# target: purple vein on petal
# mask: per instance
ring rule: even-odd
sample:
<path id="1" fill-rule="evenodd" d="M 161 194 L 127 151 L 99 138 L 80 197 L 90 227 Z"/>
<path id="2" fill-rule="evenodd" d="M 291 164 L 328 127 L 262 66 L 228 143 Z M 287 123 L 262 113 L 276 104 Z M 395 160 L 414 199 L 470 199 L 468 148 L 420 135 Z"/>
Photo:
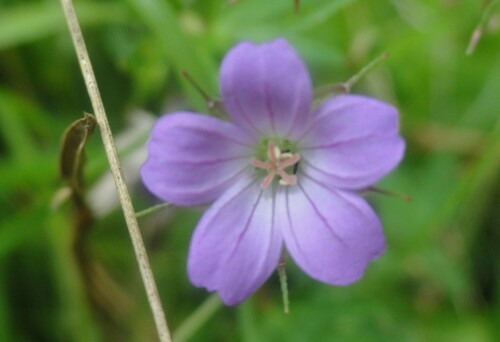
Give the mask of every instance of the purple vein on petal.
<path id="1" fill-rule="evenodd" d="M 234 247 L 226 261 L 229 262 L 233 257 L 237 250 L 239 245 L 245 236 L 253 217 L 253 215 L 263 194 L 263 190 L 261 190 L 252 208 L 252 210 L 243 231 L 240 235 L 237 243 Z M 272 200 L 272 205 L 271 228 L 269 231 L 269 235 L 268 244 L 266 248 L 265 258 L 261 258 L 259 262 L 259 266 L 254 269 L 261 269 L 261 264 L 265 263 L 272 251 L 273 239 L 272 237 L 275 229 L 274 213 L 275 207 L 275 198 L 273 195 Z M 265 271 L 265 269 L 262 270 Z"/>
<path id="2" fill-rule="evenodd" d="M 341 195 L 336 191 L 332 189 L 327 186 L 322 182 L 309 175 L 305 174 L 302 175 L 306 178 L 307 178 L 313 182 L 323 187 L 329 192 L 333 194 L 335 196 L 343 199 L 347 205 L 351 208 L 355 210 L 359 215 L 364 217 L 368 220 L 370 219 L 366 216 L 364 212 L 363 212 L 348 199 Z M 347 191 L 349 190 L 344 190 Z"/>
<path id="3" fill-rule="evenodd" d="M 219 208 L 217 214 L 213 217 L 211 221 L 214 221 L 226 207 L 232 203 L 240 194 L 246 191 L 246 190 L 257 182 L 257 179 L 253 179 L 244 187 L 243 187 L 238 191 L 223 205 Z M 244 171 L 244 169 L 237 174 L 236 174 L 234 178 Z M 203 232 L 206 234 L 207 232 L 208 231 Z M 201 238 L 205 237 L 203 235 Z"/>
<path id="4" fill-rule="evenodd" d="M 272 206 L 271 213 L 271 228 L 269 231 L 269 236 L 270 234 L 268 241 L 270 242 L 268 246 L 265 259 L 263 259 L 264 261 L 267 260 L 271 251 L 272 241 L 272 237 L 274 232 L 276 228 L 275 215 L 275 210 L 276 196 L 273 195 L 271 198 L 272 203 L 271 206 Z"/>
<path id="5" fill-rule="evenodd" d="M 272 197 L 272 206 L 271 221 L 270 238 L 268 241 L 270 241 L 270 243 L 267 250 L 266 256 L 268 257 L 271 251 L 272 239 L 273 234 L 276 228 L 275 214 L 276 206 L 276 197 L 274 194 Z"/>
<path id="6" fill-rule="evenodd" d="M 269 85 L 268 82 L 264 82 L 264 100 L 265 106 L 269 113 L 271 126 L 273 133 L 275 133 L 276 134 L 275 117 L 274 111 L 273 111 L 270 99 L 269 89 Z"/>
<path id="7" fill-rule="evenodd" d="M 267 271 L 265 267 L 262 267 L 262 264 L 265 264 L 268 259 L 269 261 L 269 258 L 273 250 L 273 236 L 275 232 L 276 228 L 275 223 L 275 196 L 272 196 L 272 203 L 271 224 L 271 228 L 269 231 L 269 235 L 268 244 L 266 250 L 265 257 L 260 260 L 259 267 L 256 268 L 262 270 L 262 272 L 266 272 Z M 260 195 L 262 195 L 263 191 L 261 191 Z"/>
<path id="8" fill-rule="evenodd" d="M 318 120 L 322 119 L 323 116 L 328 115 L 334 115 L 334 113 L 330 111 L 324 111 L 321 113 L 317 113 L 322 115 L 315 117 L 315 119 L 310 121 L 310 123 L 303 133 L 297 140 L 297 142 L 299 142 L 308 135 L 315 125 Z M 351 105 L 350 103 L 346 103 L 337 108 L 335 108 L 335 112 L 340 112 L 344 110 Z M 328 102 L 328 100 L 327 99 L 324 103 Z M 312 112 L 315 113 L 316 111 Z"/>
<path id="9" fill-rule="evenodd" d="M 186 165 L 195 165 L 199 166 L 204 165 L 211 165 L 219 163 L 222 163 L 235 160 L 247 158 L 249 159 L 254 155 L 242 155 L 244 156 L 239 156 L 223 158 L 216 159 L 210 160 L 198 160 L 194 161 L 188 160 L 168 160 L 169 163 L 181 164 Z"/>
<path id="10" fill-rule="evenodd" d="M 241 105 L 241 104 L 238 98 L 235 98 L 235 103 L 238 108 L 238 110 L 246 123 L 256 132 L 261 135 L 263 135 L 262 133 L 253 123 L 248 117 L 246 112 Z"/>
<path id="11" fill-rule="evenodd" d="M 211 187 L 216 187 L 221 185 L 221 184 L 230 182 L 235 179 L 241 176 L 242 173 L 249 169 L 249 166 L 244 166 L 241 170 L 237 171 L 234 175 L 227 179 L 222 182 L 214 184 L 211 184 Z M 185 190 L 182 191 L 183 194 L 190 195 L 195 195 L 201 192 L 207 191 L 207 188 L 198 188 L 196 189 L 191 191 Z"/>
<path id="12" fill-rule="evenodd" d="M 299 117 L 299 113 L 298 112 L 300 109 L 300 103 L 297 101 L 295 101 L 295 104 L 293 113 L 294 114 L 290 116 L 294 119 L 290 121 L 292 122 L 285 136 L 287 137 L 290 136 L 290 135 L 296 126 L 296 121 L 297 121 Z M 294 93 L 300 93 L 296 90 L 299 86 L 299 84 L 296 84 L 296 88 Z M 306 113 L 302 113 L 302 115 L 310 114 L 308 110 Z M 296 140 L 299 141 L 300 139 Z"/>
<path id="13" fill-rule="evenodd" d="M 353 181 L 365 178 L 365 176 L 359 176 L 355 177 L 346 175 L 341 175 L 337 174 L 329 173 L 315 166 L 309 162 L 304 158 L 300 162 L 305 164 L 309 167 L 320 173 L 343 180 L 349 180 Z M 313 179 L 310 175 L 304 172 L 302 174 L 306 175 L 311 179 Z M 316 178 L 314 180 L 317 182 Z"/>
<path id="14" fill-rule="evenodd" d="M 260 190 L 258 195 L 252 207 L 252 209 L 249 216 L 246 220 L 246 222 L 243 229 L 238 238 L 237 242 L 234 246 L 226 261 L 227 262 L 228 262 L 232 259 L 240 244 L 247 232 L 253 218 L 254 214 L 255 211 L 262 196 L 263 190 Z"/>
<path id="15" fill-rule="evenodd" d="M 301 147 L 301 150 L 307 150 L 322 149 L 336 147 L 366 139 L 372 139 L 374 138 L 379 139 L 390 138 L 393 136 L 389 136 L 385 134 L 367 134 L 369 135 L 364 135 L 347 139 L 327 144 L 315 145 L 313 146 Z"/>
<path id="16" fill-rule="evenodd" d="M 335 231 L 326 218 L 322 215 L 309 195 L 300 183 L 297 183 L 298 187 L 301 189 L 311 206 L 325 226 L 335 239 L 336 239 L 340 242 L 345 246 L 348 247 L 348 245 Z"/>
<path id="17" fill-rule="evenodd" d="M 289 188 L 284 189 L 285 193 L 286 213 L 287 215 L 288 223 L 290 227 L 290 231 L 296 246 L 297 246 L 297 249 L 303 257 L 308 263 L 312 265 L 312 264 L 308 256 L 308 254 L 303 251 L 296 235 L 294 226 L 293 221 L 290 215 L 289 200 Z"/>
<path id="18" fill-rule="evenodd" d="M 220 137 L 233 143 L 236 144 L 247 147 L 252 148 L 251 144 L 234 139 L 217 131 L 209 130 L 199 127 L 195 129 L 201 133 L 207 133 L 207 135 L 211 136 L 211 135 L 215 136 Z M 186 125 L 187 126 L 180 125 L 179 128 L 185 128 L 190 129 L 193 127 Z"/>

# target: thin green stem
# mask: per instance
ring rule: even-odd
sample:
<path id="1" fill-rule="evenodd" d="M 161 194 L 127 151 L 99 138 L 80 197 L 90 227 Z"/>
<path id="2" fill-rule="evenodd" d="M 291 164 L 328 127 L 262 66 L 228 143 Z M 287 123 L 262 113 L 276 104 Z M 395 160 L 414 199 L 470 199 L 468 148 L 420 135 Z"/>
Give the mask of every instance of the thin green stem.
<path id="1" fill-rule="evenodd" d="M 362 78 L 382 62 L 388 58 L 388 52 L 384 52 L 383 54 L 376 58 L 368 64 L 365 66 L 357 73 L 350 78 L 344 83 L 343 84 L 346 93 L 349 93 L 352 87 Z"/>
<path id="2" fill-rule="evenodd" d="M 412 201 L 412 197 L 410 195 L 398 193 L 392 191 L 379 188 L 378 187 L 370 186 L 365 189 L 365 191 L 370 192 L 372 192 L 380 194 L 389 196 L 396 197 L 403 200 L 403 201 L 410 202 Z"/>
<path id="3" fill-rule="evenodd" d="M 185 320 L 173 334 L 174 342 L 181 342 L 186 341 L 205 323 L 207 322 L 222 305 L 222 303 L 219 298 L 216 294 L 212 294 Z"/>
<path id="4" fill-rule="evenodd" d="M 228 115 L 225 110 L 224 105 L 221 100 L 212 98 L 196 81 L 187 71 L 182 71 L 182 75 L 200 94 L 204 99 L 206 103 L 206 106 L 210 114 L 223 119 L 227 119 Z"/>
<path id="5" fill-rule="evenodd" d="M 289 297 L 287 279 L 287 278 L 284 259 L 283 257 L 283 261 L 279 263 L 278 268 L 277 268 L 280 284 L 282 294 L 283 306 L 284 313 L 287 314 L 289 313 Z"/>
<path id="6" fill-rule="evenodd" d="M 362 78 L 376 67 L 382 62 L 387 59 L 389 55 L 388 52 L 384 52 L 384 53 L 373 60 L 345 82 L 341 83 L 331 84 L 320 87 L 314 90 L 314 97 L 315 101 L 322 100 L 324 97 L 329 96 L 336 94 L 345 94 L 350 93 L 352 87 Z"/>
<path id="7" fill-rule="evenodd" d="M 490 18 L 494 8 L 497 4 L 499 0 L 492 0 L 485 8 L 481 17 L 480 21 L 473 32 L 466 51 L 466 55 L 468 56 L 472 55 L 484 32 L 484 28 L 488 22 Z"/>
<path id="8" fill-rule="evenodd" d="M 149 208 L 136 212 L 135 216 L 137 217 L 135 218 L 140 218 L 151 214 L 163 209 L 171 206 L 171 204 L 166 202 L 165 202 L 153 206 Z"/>

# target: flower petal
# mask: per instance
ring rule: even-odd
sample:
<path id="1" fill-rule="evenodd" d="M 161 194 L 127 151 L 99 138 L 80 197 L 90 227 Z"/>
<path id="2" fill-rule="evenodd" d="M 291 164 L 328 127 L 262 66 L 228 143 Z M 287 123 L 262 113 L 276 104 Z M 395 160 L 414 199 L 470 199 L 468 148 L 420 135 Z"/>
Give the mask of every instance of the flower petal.
<path id="1" fill-rule="evenodd" d="M 266 191 L 260 189 L 258 181 L 245 176 L 214 203 L 212 207 L 204 214 L 195 231 L 191 241 L 188 262 L 188 272 L 190 280 L 194 285 L 206 288 L 210 291 L 217 291 L 226 305 L 233 305 L 240 302 L 261 286 L 277 266 L 281 252 L 282 240 L 280 231 L 276 229 L 274 222 L 274 200 L 270 190 Z"/>
<path id="2" fill-rule="evenodd" d="M 228 52 L 222 64 L 220 72 L 221 92 L 225 106 L 234 122 L 241 127 L 247 127 L 252 130 L 266 136 L 276 135 L 282 137 L 295 138 L 302 133 L 308 119 L 312 96 L 312 87 L 309 75 L 306 67 L 292 46 L 282 38 L 274 41 L 258 45 L 251 43 L 241 43 Z"/>
<path id="3" fill-rule="evenodd" d="M 286 247 L 294 260 L 307 274 L 316 279 L 334 285 L 346 285 L 359 279 L 362 275 L 369 262 L 381 254 L 385 248 L 385 240 L 379 219 L 364 199 L 353 193 L 345 191 L 328 189 L 321 184 L 307 177 L 301 177 L 297 186 L 282 188 L 278 194 L 276 206 L 281 209 L 277 220 L 282 231 Z"/>
<path id="4" fill-rule="evenodd" d="M 303 171 L 317 179 L 321 179 L 335 187 L 350 189 L 359 189 L 373 184 L 397 166 L 403 157 L 405 145 L 398 132 L 399 127 L 397 110 L 392 106 L 380 101 L 359 95 L 342 95 L 333 98 L 320 106 L 314 114 L 315 119 L 310 128 L 300 142 L 300 151 L 303 162 L 301 166 Z"/>
<path id="5" fill-rule="evenodd" d="M 168 202 L 179 205 L 196 205 L 206 203 L 216 199 L 234 183 L 236 178 L 249 164 L 250 157 L 254 151 L 249 147 L 250 139 L 246 133 L 234 125 L 208 116 L 185 112 L 178 112 L 159 119 L 153 128 L 150 140 L 148 144 L 148 158 L 141 169 L 141 176 L 144 184 L 153 194 Z"/>

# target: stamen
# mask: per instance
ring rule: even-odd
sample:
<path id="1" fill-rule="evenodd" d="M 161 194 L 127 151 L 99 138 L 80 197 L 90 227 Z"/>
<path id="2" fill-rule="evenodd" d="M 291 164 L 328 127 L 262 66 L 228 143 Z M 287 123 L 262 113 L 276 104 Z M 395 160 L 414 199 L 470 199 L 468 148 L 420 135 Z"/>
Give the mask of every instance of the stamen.
<path id="1" fill-rule="evenodd" d="M 292 156 L 284 160 L 280 163 L 280 167 L 283 169 L 293 165 L 300 161 L 300 155 L 296 154 L 297 155 L 290 155 Z"/>
<path id="2" fill-rule="evenodd" d="M 261 185 L 261 189 L 266 189 L 272 182 L 276 175 L 280 176 L 279 185 L 286 186 L 297 184 L 297 178 L 294 167 L 294 174 L 290 175 L 284 170 L 289 167 L 294 166 L 300 161 L 300 155 L 288 152 L 282 153 L 280 149 L 271 141 L 269 141 L 267 154 L 269 161 L 261 161 L 251 157 L 250 164 L 257 168 L 266 170 L 267 174 Z"/>
<path id="3" fill-rule="evenodd" d="M 266 170 L 271 169 L 273 164 L 269 162 L 263 162 L 253 157 L 252 159 L 251 157 L 250 164 L 253 166 L 257 168 L 266 169 Z"/>
<path id="4" fill-rule="evenodd" d="M 275 174 L 276 176 L 276 172 L 273 168 L 272 170 L 270 170 L 268 174 L 263 181 L 261 185 L 262 190 L 263 189 L 266 189 L 271 183 L 274 178 Z"/>

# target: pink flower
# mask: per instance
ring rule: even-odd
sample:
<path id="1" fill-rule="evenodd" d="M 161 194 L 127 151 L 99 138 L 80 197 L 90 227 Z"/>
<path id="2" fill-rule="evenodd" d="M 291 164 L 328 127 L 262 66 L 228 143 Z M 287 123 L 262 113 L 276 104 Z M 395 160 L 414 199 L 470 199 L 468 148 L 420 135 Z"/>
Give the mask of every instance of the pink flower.
<path id="1" fill-rule="evenodd" d="M 297 265 L 313 278 L 332 285 L 344 285 L 358 281 L 369 262 L 384 252 L 385 241 L 380 221 L 372 209 L 358 192 L 376 182 L 393 169 L 402 160 L 405 144 L 398 132 L 398 114 L 395 108 L 381 101 L 358 95 L 340 95 L 327 100 L 317 108 L 312 109 L 312 87 L 307 69 L 295 50 L 283 38 L 263 44 L 240 43 L 225 55 L 220 72 L 222 99 L 232 121 L 228 122 L 197 113 L 179 112 L 164 116 L 155 124 L 148 146 L 149 156 L 141 171 L 143 182 L 152 193 L 166 201 L 183 207 L 213 202 L 196 227 L 190 246 L 188 265 L 189 278 L 193 284 L 218 293 L 227 305 L 237 304 L 259 288 L 277 267 L 284 246 Z"/>

